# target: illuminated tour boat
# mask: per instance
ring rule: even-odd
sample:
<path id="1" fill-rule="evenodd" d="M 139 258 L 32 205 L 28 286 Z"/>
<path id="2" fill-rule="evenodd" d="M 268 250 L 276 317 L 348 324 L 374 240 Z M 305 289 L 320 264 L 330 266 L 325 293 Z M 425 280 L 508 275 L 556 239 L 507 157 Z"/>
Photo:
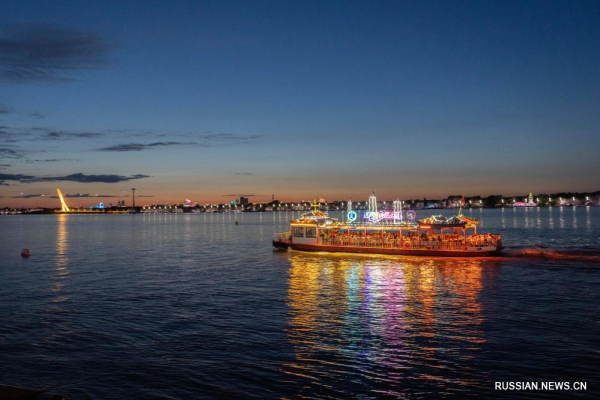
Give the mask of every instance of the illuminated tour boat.
<path id="1" fill-rule="evenodd" d="M 277 234 L 273 244 L 278 249 L 290 249 L 304 251 L 383 254 L 396 255 L 460 257 L 479 257 L 497 254 L 503 249 L 501 235 L 477 234 L 478 220 L 464 216 L 459 211 L 458 215 L 447 218 L 441 215 L 433 216 L 417 221 L 415 210 L 402 210 L 402 201 L 393 201 L 393 211 L 378 211 L 376 199 L 374 195 L 369 198 L 368 211 L 352 210 L 352 201 L 348 202 L 344 221 L 339 221 L 320 211 L 318 205 L 312 205 L 312 210 L 290 223 L 290 231 Z"/>

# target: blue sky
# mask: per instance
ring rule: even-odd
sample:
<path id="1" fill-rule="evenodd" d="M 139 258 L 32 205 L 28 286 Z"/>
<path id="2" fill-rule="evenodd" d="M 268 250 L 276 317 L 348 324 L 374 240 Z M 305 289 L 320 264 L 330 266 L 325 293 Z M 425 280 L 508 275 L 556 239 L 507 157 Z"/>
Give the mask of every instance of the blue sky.
<path id="1" fill-rule="evenodd" d="M 268 2 L 152 2 L 2 2 L 0 24 L 0 206 L 35 202 L 51 205 L 56 201 L 34 196 L 53 193 L 58 186 L 66 193 L 95 193 L 118 196 L 133 186 L 153 200 L 176 201 L 191 198 L 202 203 L 230 200 L 229 195 L 250 194 L 255 202 L 269 199 L 272 193 L 282 200 L 364 198 L 372 191 L 389 198 L 442 197 L 452 194 L 476 195 L 598 190 L 598 150 L 600 143 L 600 2 L 490 2 L 399 2 Z"/>

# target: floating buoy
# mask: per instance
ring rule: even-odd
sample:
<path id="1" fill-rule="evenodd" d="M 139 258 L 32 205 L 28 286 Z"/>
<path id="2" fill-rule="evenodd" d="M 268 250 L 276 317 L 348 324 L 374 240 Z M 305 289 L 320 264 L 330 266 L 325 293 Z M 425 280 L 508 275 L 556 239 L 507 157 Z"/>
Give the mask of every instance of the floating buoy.
<path id="1" fill-rule="evenodd" d="M 21 256 L 24 257 L 29 257 L 30 255 L 30 253 L 29 249 L 25 248 L 23 250 L 22 248 Z"/>
<path id="2" fill-rule="evenodd" d="M 238 225 L 238 221 L 236 219 L 235 224 L 236 225 Z"/>

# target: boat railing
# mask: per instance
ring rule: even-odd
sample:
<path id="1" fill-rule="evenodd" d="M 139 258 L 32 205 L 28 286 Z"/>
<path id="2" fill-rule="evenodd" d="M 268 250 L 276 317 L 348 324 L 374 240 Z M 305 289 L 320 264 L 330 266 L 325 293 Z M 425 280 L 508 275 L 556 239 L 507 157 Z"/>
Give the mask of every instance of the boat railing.
<path id="1" fill-rule="evenodd" d="M 501 244 L 501 239 L 500 235 L 473 235 L 466 238 L 448 237 L 437 236 L 421 238 L 414 236 L 369 236 L 359 235 L 353 236 L 336 234 L 323 236 L 320 243 L 324 245 L 337 246 L 366 247 L 383 248 L 419 249 L 438 250 L 462 250 L 468 247 L 496 247 Z"/>
<path id="2" fill-rule="evenodd" d="M 278 233 L 276 234 L 274 239 L 278 242 L 286 242 L 291 240 L 291 231 L 287 231 L 289 232 Z"/>

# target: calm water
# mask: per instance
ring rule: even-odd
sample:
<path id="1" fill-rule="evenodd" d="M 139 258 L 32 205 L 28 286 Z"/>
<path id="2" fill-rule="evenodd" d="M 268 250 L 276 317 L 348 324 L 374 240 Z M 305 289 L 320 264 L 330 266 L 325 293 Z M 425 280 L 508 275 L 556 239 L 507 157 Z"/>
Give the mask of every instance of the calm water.
<path id="1" fill-rule="evenodd" d="M 0 216 L 0 383 L 52 389 L 71 398 L 149 398 L 180 399 L 220 397 L 289 398 L 421 398 L 515 396 L 534 398 L 566 396 L 558 392 L 493 392 L 493 381 L 588 381 L 588 392 L 568 392 L 568 396 L 597 397 L 600 383 L 600 208 L 570 208 L 466 211 L 483 222 L 480 229 L 503 233 L 509 256 L 490 259 L 449 259 L 317 254 L 272 251 L 271 242 L 273 233 L 287 229 L 288 213 L 240 214 L 238 227 L 232 214 L 195 215 L 33 216 Z M 32 256 L 27 260 L 20 257 L 21 247 L 31 248 Z"/>

